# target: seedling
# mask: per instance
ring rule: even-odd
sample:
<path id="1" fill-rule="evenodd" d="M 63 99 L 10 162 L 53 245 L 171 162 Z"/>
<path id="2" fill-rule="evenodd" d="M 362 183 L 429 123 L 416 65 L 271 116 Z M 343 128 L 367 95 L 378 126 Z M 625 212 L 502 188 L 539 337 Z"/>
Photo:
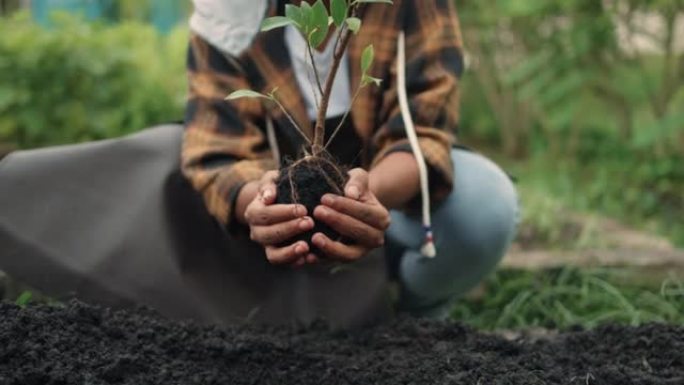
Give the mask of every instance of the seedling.
<path id="1" fill-rule="evenodd" d="M 393 4 L 392 0 L 331 0 L 329 10 L 322 0 L 318 0 L 312 5 L 303 0 L 300 6 L 287 4 L 285 8 L 285 16 L 277 16 L 264 19 L 261 28 L 262 32 L 293 25 L 307 42 L 307 52 L 312 64 L 315 76 L 310 81 L 321 97 L 316 100 L 317 115 L 312 137 L 307 136 L 278 99 L 277 88 L 266 94 L 246 89 L 234 91 L 225 99 L 230 100 L 244 97 L 259 98 L 277 105 L 302 137 L 305 143 L 301 158 L 281 167 L 279 177 L 276 182 L 278 203 L 297 203 L 305 205 L 310 214 L 318 204 L 325 193 L 334 193 L 343 196 L 343 189 L 348 178 L 344 168 L 338 164 L 326 150 L 343 126 L 351 108 L 350 106 L 327 140 L 325 138 L 325 124 L 329 102 L 335 78 L 351 37 L 362 29 L 362 21 L 358 16 L 360 7 L 366 3 L 378 3 Z M 321 45 L 327 38 L 332 29 L 333 59 L 327 79 L 322 79 L 313 59 L 313 50 Z M 381 80 L 370 76 L 368 72 L 374 60 L 374 50 L 371 44 L 363 50 L 360 62 L 361 70 L 361 78 L 351 99 L 351 104 L 355 102 L 361 89 L 368 86 L 380 84 Z M 323 224 L 317 223 L 314 229 L 300 238 L 308 242 L 314 232 L 323 232 L 332 239 L 340 238 L 336 233 Z"/>
<path id="2" fill-rule="evenodd" d="M 15 304 L 23 308 L 27 306 L 30 302 L 34 294 L 30 291 L 23 291 L 15 301 Z"/>

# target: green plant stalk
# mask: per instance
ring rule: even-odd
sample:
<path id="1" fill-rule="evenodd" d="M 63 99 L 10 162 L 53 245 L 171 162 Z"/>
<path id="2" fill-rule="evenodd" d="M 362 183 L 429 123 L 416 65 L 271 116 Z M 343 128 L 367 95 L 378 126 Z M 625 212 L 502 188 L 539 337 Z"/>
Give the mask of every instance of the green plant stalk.
<path id="1" fill-rule="evenodd" d="M 352 36 L 352 32 L 346 28 L 341 28 L 339 33 L 341 37 L 340 43 L 334 53 L 332 66 L 326 79 L 318 111 L 316 122 L 314 129 L 314 135 L 312 149 L 312 154 L 316 156 L 322 153 L 325 149 L 324 142 L 324 135 L 325 129 L 324 124 L 335 78 L 339 68 L 342 58 Z M 352 14 L 356 13 L 354 8 Z"/>
<path id="2" fill-rule="evenodd" d="M 323 95 L 323 88 L 321 83 L 318 69 L 313 56 L 313 50 L 310 44 L 306 44 L 308 56 L 311 62 L 312 67 L 314 70 L 316 85 L 321 95 Z"/>
<path id="3" fill-rule="evenodd" d="M 272 100 L 281 110 L 299 134 L 303 137 L 305 141 L 311 144 L 310 140 L 300 127 L 298 125 L 294 119 L 291 115 L 279 101 L 275 95 L 275 91 L 268 96 L 270 100 Z"/>

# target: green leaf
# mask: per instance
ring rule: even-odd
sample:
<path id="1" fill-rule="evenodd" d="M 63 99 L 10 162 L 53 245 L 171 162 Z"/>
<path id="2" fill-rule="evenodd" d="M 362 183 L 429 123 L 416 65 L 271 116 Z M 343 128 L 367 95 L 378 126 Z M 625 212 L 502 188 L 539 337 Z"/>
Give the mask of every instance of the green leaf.
<path id="1" fill-rule="evenodd" d="M 365 74 L 362 76 L 361 85 L 362 87 L 366 86 L 370 84 L 375 84 L 376 86 L 380 86 L 382 82 L 382 79 L 376 78 Z"/>
<path id="2" fill-rule="evenodd" d="M 324 41 L 327 36 L 328 32 L 328 18 L 329 16 L 326 8 L 322 0 L 318 0 L 312 7 L 312 23 L 313 29 L 311 34 L 309 37 L 309 42 L 312 47 L 318 47 Z"/>
<path id="3" fill-rule="evenodd" d="M 300 31 L 307 37 L 315 27 L 313 20 L 313 10 L 310 4 L 304 1 L 300 5 L 301 20 L 301 24 Z"/>
<path id="4" fill-rule="evenodd" d="M 250 90 L 246 89 L 240 89 L 242 90 L 237 90 L 228 95 L 225 99 L 226 100 L 233 100 L 245 97 L 254 98 L 268 98 L 268 96 L 255 91 Z"/>
<path id="5" fill-rule="evenodd" d="M 293 20 L 287 17 L 279 16 L 275 16 L 273 17 L 267 18 L 262 22 L 261 27 L 261 31 L 264 32 L 283 27 L 289 25 L 294 24 Z"/>
<path id="6" fill-rule="evenodd" d="M 30 291 L 25 291 L 16 299 L 15 304 L 18 306 L 22 307 L 22 308 L 28 305 L 33 296 L 32 292 Z"/>
<path id="7" fill-rule="evenodd" d="M 335 24 L 338 28 L 343 25 L 348 12 L 348 6 L 346 0 L 332 0 L 330 4 L 332 17 Z"/>
<path id="8" fill-rule="evenodd" d="M 285 13 L 286 17 L 290 19 L 300 28 L 303 24 L 303 17 L 302 10 L 298 7 L 294 5 L 290 4 L 286 4 L 285 7 Z"/>
<path id="9" fill-rule="evenodd" d="M 359 18 L 355 17 L 350 17 L 352 18 L 348 18 L 344 21 L 346 22 L 349 29 L 355 34 L 357 34 L 360 29 L 361 25 L 361 21 Z"/>
<path id="10" fill-rule="evenodd" d="M 306 15 L 309 11 L 310 13 L 312 8 L 311 6 L 308 2 L 304 1 L 302 1 L 300 7 L 301 10 L 303 15 Z"/>
<path id="11" fill-rule="evenodd" d="M 364 50 L 362 53 L 361 60 L 361 66 L 362 74 L 366 74 L 368 70 L 371 66 L 373 62 L 374 58 L 374 50 L 373 45 L 368 45 Z"/>

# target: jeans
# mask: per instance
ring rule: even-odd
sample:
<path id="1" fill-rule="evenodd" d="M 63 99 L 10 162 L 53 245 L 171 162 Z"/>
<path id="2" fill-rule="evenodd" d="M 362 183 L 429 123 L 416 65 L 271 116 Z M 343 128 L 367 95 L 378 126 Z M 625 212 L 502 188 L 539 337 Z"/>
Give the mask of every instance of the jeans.
<path id="1" fill-rule="evenodd" d="M 502 258 L 514 237 L 519 215 L 519 210 L 516 191 L 509 177 L 491 161 L 479 154 L 461 149 L 452 149 L 455 179 L 453 192 L 438 206 L 432 208 L 432 227 L 438 256 L 431 259 L 423 257 L 419 251 L 424 235 L 420 218 L 397 211 L 391 211 L 392 223 L 387 233 L 386 245 L 390 265 L 394 265 L 401 290 L 398 308 L 413 314 L 440 318 L 447 315 L 448 305 L 474 287 L 488 274 L 492 272 Z"/>

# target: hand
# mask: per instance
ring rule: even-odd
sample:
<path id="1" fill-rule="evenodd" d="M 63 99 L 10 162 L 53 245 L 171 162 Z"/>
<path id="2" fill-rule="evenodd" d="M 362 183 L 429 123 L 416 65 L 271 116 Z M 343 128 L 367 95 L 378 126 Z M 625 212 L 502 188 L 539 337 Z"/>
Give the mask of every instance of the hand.
<path id="1" fill-rule="evenodd" d="M 307 262 L 316 262 L 316 257 L 310 253 L 308 244 L 302 240 L 283 247 L 282 243 L 306 231 L 311 230 L 314 226 L 312 218 L 307 216 L 306 208 L 302 205 L 288 204 L 274 204 L 277 190 L 274 182 L 278 175 L 278 171 L 269 171 L 257 182 L 256 193 L 244 211 L 244 219 L 250 230 L 250 239 L 264 246 L 268 261 L 274 264 L 291 264 L 299 266 Z M 248 195 L 249 189 L 243 187 Z"/>
<path id="2" fill-rule="evenodd" d="M 356 168 L 349 171 L 350 178 L 345 187 L 345 196 L 329 194 L 324 195 L 321 200 L 322 205 L 316 207 L 314 211 L 314 217 L 327 225 L 345 237 L 351 240 L 351 244 L 334 241 L 321 233 L 316 233 L 312 238 L 312 242 L 329 257 L 345 261 L 353 261 L 358 259 L 369 251 L 384 244 L 385 230 L 389 227 L 390 221 L 389 212 L 379 201 L 369 188 L 369 179 L 368 174 L 364 169 Z"/>

